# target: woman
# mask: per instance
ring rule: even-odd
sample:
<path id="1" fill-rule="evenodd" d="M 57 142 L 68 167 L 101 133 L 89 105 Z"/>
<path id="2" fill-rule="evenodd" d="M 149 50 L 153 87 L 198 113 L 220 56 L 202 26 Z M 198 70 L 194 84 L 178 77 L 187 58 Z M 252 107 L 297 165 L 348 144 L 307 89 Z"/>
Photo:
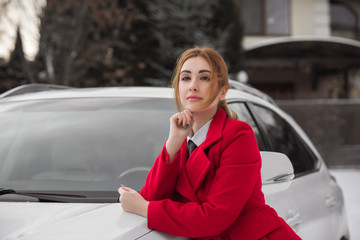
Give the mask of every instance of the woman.
<path id="1" fill-rule="evenodd" d="M 236 116 L 229 111 L 226 103 L 225 96 L 229 86 L 227 68 L 223 58 L 213 49 L 204 47 L 200 48 L 196 47 L 185 51 L 178 60 L 173 79 L 173 86 L 175 93 L 175 99 L 179 112 L 170 117 L 170 129 L 169 136 L 160 154 L 154 164 L 140 193 L 123 186 L 119 188 L 120 200 L 124 211 L 130 212 L 146 217 L 149 228 L 177 235 L 198 239 L 243 239 L 247 240 L 268 239 L 300 239 L 292 230 L 277 214 L 274 209 L 265 204 L 264 196 L 261 190 L 262 185 L 260 172 L 261 160 L 259 151 L 253 131 L 248 124 L 236 120 Z M 198 146 L 189 152 L 188 147 L 193 145 L 190 139 Z"/>

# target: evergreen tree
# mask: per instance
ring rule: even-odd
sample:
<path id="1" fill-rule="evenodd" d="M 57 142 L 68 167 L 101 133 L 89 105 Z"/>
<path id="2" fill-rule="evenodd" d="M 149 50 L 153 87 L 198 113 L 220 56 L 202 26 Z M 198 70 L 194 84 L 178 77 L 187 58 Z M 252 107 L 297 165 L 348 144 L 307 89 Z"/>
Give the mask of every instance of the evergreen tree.
<path id="1" fill-rule="evenodd" d="M 44 74 L 40 74 L 42 81 L 54 84 L 71 85 L 79 86 L 83 74 L 82 70 L 76 69 L 75 62 L 82 44 L 83 33 L 85 17 L 88 11 L 88 7 L 84 1 L 78 2 L 73 2 L 68 0 L 60 2 L 53 0 L 48 0 L 41 17 L 40 33 L 39 52 L 36 58 L 37 65 Z"/>
<path id="2" fill-rule="evenodd" d="M 81 1 L 64 0 L 60 2 L 55 0 L 48 0 L 41 19 L 39 53 L 33 66 L 40 72 L 39 77 L 41 82 L 69 85 L 80 87 L 91 86 L 136 85 L 152 84 L 161 85 L 168 85 L 176 59 L 185 49 L 197 45 L 205 45 L 216 48 L 225 58 L 229 66 L 230 73 L 238 71 L 241 61 L 241 26 L 232 0 L 186 0 L 182 1 L 172 0 L 113 0 L 105 1 L 101 0 Z"/>
<path id="3" fill-rule="evenodd" d="M 21 29 L 17 28 L 17 32 L 14 50 L 11 52 L 8 64 L 7 65 L 7 78 L 10 79 L 11 83 L 11 88 L 14 87 L 24 84 L 29 83 L 29 80 L 27 79 L 26 72 L 26 63 L 25 59 L 24 54 L 20 30 Z"/>
<path id="4" fill-rule="evenodd" d="M 215 43 L 215 47 L 224 57 L 228 65 L 230 75 L 239 73 L 238 72 L 242 69 L 243 59 L 242 43 L 243 31 L 243 27 L 239 9 L 238 9 L 234 3 L 234 0 L 219 0 L 219 5 L 213 11 L 214 16 L 210 24 L 212 30 L 208 33 L 215 39 L 219 39 Z"/>
<path id="5" fill-rule="evenodd" d="M 150 61 L 153 66 L 158 70 L 157 77 L 163 80 L 164 85 L 169 83 L 174 65 L 179 54 L 186 49 L 195 45 L 203 45 L 213 47 L 221 53 L 227 61 L 230 71 L 236 72 L 240 69 L 241 42 L 242 34 L 240 20 L 235 8 L 232 0 L 186 0 L 182 1 L 172 0 L 153 0 L 149 3 L 150 15 L 156 29 L 155 35 L 158 41 L 157 61 Z"/>
<path id="6" fill-rule="evenodd" d="M 61 2 L 54 0 L 48 0 L 41 22 L 40 52 L 37 58 L 48 82 L 82 87 L 87 86 L 139 85 L 144 84 L 144 79 L 151 75 L 151 68 L 145 61 L 146 56 L 150 54 L 152 50 L 153 41 L 149 33 L 149 22 L 143 0 L 128 0 L 120 1 L 114 0 L 104 1 L 100 0 L 84 1 L 78 1 L 66 0 Z"/>

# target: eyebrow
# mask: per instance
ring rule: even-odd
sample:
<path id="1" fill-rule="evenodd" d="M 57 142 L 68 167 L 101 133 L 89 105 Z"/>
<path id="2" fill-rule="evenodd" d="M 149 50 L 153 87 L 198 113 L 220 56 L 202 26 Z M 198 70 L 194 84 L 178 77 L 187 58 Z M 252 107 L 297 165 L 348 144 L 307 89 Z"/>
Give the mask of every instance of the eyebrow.
<path id="1" fill-rule="evenodd" d="M 211 71 L 207 70 L 200 70 L 199 73 L 203 73 L 206 72 L 211 73 Z M 192 72 L 190 70 L 184 70 L 179 73 L 185 73 L 183 72 L 190 73 Z"/>

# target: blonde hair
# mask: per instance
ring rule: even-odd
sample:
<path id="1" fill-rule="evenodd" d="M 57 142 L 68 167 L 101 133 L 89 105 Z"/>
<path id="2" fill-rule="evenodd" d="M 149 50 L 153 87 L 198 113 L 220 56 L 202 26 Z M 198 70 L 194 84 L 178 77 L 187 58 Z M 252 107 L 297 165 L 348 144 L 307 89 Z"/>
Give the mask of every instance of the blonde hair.
<path id="1" fill-rule="evenodd" d="M 182 67 L 186 60 L 195 57 L 201 57 L 205 59 L 208 63 L 210 67 L 211 72 L 210 77 L 210 83 L 212 87 L 215 87 L 215 84 L 217 84 L 217 90 L 207 99 L 206 103 L 207 105 L 214 101 L 214 100 L 223 87 L 227 91 L 230 87 L 228 79 L 228 72 L 226 64 L 222 56 L 215 50 L 211 48 L 207 47 L 194 47 L 183 52 L 178 59 L 173 73 L 172 80 L 172 86 L 174 89 L 175 101 L 178 111 L 182 111 L 182 106 L 180 101 L 179 92 L 179 88 L 180 72 Z M 237 120 L 238 118 L 236 114 L 228 108 L 226 100 L 224 99 L 219 102 L 219 107 L 223 108 L 226 112 L 227 117 Z"/>

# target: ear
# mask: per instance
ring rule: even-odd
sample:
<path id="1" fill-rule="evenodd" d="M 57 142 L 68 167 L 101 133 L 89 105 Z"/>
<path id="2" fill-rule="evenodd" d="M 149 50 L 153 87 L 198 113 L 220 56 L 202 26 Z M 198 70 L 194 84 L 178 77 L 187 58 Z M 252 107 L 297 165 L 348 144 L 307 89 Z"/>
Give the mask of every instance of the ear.
<path id="1" fill-rule="evenodd" d="M 225 87 L 223 87 L 220 91 L 220 100 L 219 98 L 220 101 L 225 100 L 225 97 L 228 89 Z"/>

